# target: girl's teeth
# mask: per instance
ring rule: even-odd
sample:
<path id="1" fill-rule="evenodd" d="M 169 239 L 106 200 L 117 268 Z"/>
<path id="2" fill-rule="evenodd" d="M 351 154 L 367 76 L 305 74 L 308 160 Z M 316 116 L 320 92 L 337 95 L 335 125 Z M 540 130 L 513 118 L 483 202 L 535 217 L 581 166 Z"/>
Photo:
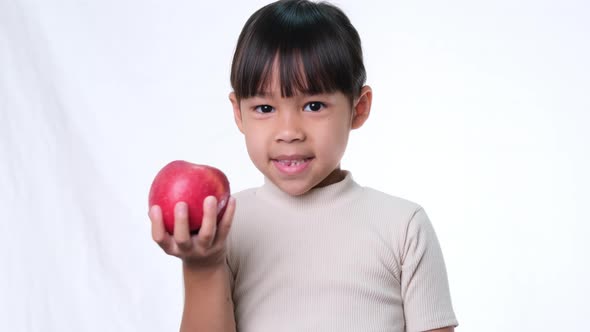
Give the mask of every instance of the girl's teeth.
<path id="1" fill-rule="evenodd" d="M 300 165 L 300 164 L 305 162 L 305 160 L 281 160 L 280 163 L 286 166 L 296 166 Z"/>

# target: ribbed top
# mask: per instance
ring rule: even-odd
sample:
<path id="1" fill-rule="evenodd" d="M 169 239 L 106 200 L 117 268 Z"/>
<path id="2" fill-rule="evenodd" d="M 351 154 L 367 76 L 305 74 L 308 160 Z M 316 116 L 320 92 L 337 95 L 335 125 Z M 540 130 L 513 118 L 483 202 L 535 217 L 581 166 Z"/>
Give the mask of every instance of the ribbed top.
<path id="1" fill-rule="evenodd" d="M 416 204 L 369 188 L 359 186 L 348 172 L 341 182 L 315 189 L 301 196 L 289 196 L 267 179 L 262 187 L 237 193 L 237 208 L 228 245 L 228 263 L 232 273 L 233 296 L 237 326 L 240 332 L 290 331 L 423 331 L 457 324 L 451 303 L 445 266 L 439 244 L 431 224 L 423 209 Z"/>

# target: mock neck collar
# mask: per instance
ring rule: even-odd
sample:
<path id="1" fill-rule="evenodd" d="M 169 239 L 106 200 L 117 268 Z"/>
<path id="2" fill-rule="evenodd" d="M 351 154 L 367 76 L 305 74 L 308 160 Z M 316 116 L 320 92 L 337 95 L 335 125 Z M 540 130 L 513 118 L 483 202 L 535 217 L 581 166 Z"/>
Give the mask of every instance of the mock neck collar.
<path id="1" fill-rule="evenodd" d="M 320 188 L 314 188 L 301 195 L 294 196 L 284 192 L 269 179 L 265 177 L 264 181 L 264 185 L 257 190 L 257 195 L 261 198 L 277 205 L 281 205 L 285 207 L 312 209 L 318 207 L 325 207 L 347 201 L 353 197 L 355 193 L 362 189 L 353 179 L 351 172 L 344 170 L 345 176 L 343 180 Z"/>

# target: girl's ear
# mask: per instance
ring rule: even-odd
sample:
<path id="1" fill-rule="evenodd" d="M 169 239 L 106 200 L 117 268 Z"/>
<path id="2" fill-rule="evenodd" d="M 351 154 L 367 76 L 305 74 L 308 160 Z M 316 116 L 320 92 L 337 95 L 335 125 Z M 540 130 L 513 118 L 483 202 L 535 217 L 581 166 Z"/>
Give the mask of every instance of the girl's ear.
<path id="1" fill-rule="evenodd" d="M 353 119 L 352 117 L 351 129 L 357 129 L 361 127 L 369 117 L 371 107 L 372 99 L 372 89 L 368 86 L 364 86 L 361 90 L 358 98 L 354 102 Z"/>
<path id="2" fill-rule="evenodd" d="M 231 102 L 233 110 L 235 123 L 240 131 L 240 132 L 244 133 L 243 128 L 241 113 L 239 102 L 234 92 L 229 93 L 229 98 Z"/>

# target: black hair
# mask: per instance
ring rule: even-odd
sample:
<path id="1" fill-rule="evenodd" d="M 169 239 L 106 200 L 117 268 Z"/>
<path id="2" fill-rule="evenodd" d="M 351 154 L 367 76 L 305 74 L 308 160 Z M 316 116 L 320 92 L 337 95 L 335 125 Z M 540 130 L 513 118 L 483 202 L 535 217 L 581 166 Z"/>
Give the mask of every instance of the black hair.
<path id="1" fill-rule="evenodd" d="M 233 59 L 230 78 L 232 87 L 238 99 L 252 97 L 263 91 L 270 82 L 274 62 L 277 60 L 282 97 L 291 97 L 297 92 L 312 94 L 340 91 L 352 99 L 357 97 L 366 79 L 366 72 L 364 68 L 360 36 L 348 18 L 339 8 L 326 2 L 316 3 L 304 0 L 280 0 L 265 6 L 254 13 L 245 24 L 239 37 Z"/>

